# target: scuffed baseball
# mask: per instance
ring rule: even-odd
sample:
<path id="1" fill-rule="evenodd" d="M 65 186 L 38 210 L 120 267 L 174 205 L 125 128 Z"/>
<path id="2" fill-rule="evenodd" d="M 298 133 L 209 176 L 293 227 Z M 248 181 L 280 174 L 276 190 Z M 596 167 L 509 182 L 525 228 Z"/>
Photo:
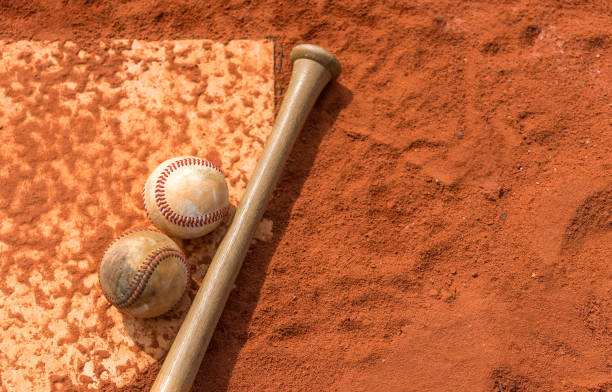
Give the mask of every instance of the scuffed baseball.
<path id="1" fill-rule="evenodd" d="M 99 272 L 99 280 L 104 294 L 110 303 L 122 311 L 135 317 L 147 318 L 162 315 L 172 308 L 181 298 L 186 288 L 189 277 L 185 256 L 177 244 L 164 234 L 152 229 L 137 229 L 126 232 L 113 241 L 109 246 L 103 256 Z"/>
<path id="2" fill-rule="evenodd" d="M 219 226 L 229 209 L 229 190 L 224 176 L 221 170 L 209 161 L 201 158 L 190 156 L 184 156 L 170 159 L 163 162 L 151 173 L 144 186 L 143 195 L 145 207 L 149 217 L 155 226 L 168 234 L 184 239 L 200 237 L 210 232 Z"/>

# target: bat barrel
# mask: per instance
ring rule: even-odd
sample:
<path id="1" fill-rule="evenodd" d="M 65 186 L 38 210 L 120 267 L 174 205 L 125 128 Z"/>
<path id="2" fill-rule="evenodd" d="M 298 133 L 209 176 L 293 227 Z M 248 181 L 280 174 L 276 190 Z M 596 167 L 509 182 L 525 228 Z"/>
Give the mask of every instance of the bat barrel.
<path id="1" fill-rule="evenodd" d="M 168 353 L 151 391 L 160 392 L 169 392 L 188 391 L 197 375 L 200 365 L 246 254 L 254 232 L 260 222 L 275 185 L 280 175 L 285 162 L 305 121 L 320 93 L 328 82 L 338 77 L 341 71 L 340 63 L 333 55 L 324 49 L 314 45 L 305 44 L 296 46 L 291 53 L 293 68 L 291 79 L 273 128 L 228 230 L 219 246 L 190 308 Z"/>

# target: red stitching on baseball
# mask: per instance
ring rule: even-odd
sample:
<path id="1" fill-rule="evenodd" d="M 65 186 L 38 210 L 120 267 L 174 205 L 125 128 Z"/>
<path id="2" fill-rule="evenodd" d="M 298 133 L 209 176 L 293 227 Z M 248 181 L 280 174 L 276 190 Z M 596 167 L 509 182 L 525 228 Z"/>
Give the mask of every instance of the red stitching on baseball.
<path id="1" fill-rule="evenodd" d="M 161 261 L 168 257 L 174 257 L 178 258 L 189 276 L 186 260 L 184 253 L 179 250 L 170 248 L 161 248 L 148 255 L 145 260 L 140 266 L 137 272 L 132 278 L 124 296 L 120 298 L 107 298 L 118 308 L 123 308 L 128 307 L 133 304 L 144 290 L 151 276 Z"/>
<path id="2" fill-rule="evenodd" d="M 128 297 L 135 295 L 133 299 L 128 303 L 121 305 L 121 302 L 128 301 L 130 298 L 121 298 L 119 299 L 110 293 L 108 293 L 103 289 L 103 293 L 110 302 L 118 307 L 126 307 L 131 305 L 144 289 L 149 278 L 155 268 L 159 263 L 160 260 L 156 262 L 152 262 L 152 258 L 158 257 L 155 253 L 148 256 L 144 264 L 140 267 L 138 272 L 132 279 L 128 288 L 127 293 L 132 293 L 125 296 Z M 114 245 L 122 239 L 133 233 L 147 231 L 149 232 L 160 233 L 159 231 L 151 228 L 134 228 L 124 232 L 115 238 L 107 247 L 102 258 L 103 260 L 105 258 L 108 252 L 112 247 Z M 183 266 L 189 276 L 185 255 L 181 251 L 170 248 L 162 248 L 160 250 L 167 250 L 177 252 L 176 256 L 182 261 L 181 266 Z M 135 294 L 131 292 L 132 287 L 138 288 L 138 285 L 136 281 L 141 275 L 146 276 L 146 280 L 142 286 L 141 290 Z M 143 269 L 147 265 L 151 265 L 153 269 L 148 275 L 142 273 Z"/>
<path id="3" fill-rule="evenodd" d="M 171 173 L 182 166 L 191 165 L 196 165 L 203 166 L 214 169 L 223 174 L 220 168 L 209 161 L 199 158 L 183 158 L 170 164 L 161 172 L 158 179 L 155 183 L 154 191 L 155 201 L 162 215 L 169 221 L 178 226 L 194 228 L 213 223 L 225 216 L 229 210 L 229 206 L 224 207 L 216 211 L 197 217 L 190 217 L 181 215 L 172 210 L 165 196 L 165 191 L 166 181 Z"/>

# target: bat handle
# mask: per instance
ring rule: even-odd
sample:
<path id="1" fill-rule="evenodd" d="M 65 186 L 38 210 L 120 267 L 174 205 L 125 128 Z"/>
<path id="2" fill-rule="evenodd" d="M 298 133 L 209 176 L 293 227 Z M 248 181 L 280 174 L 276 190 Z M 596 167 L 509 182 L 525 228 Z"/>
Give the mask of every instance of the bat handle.
<path id="1" fill-rule="evenodd" d="M 284 164 L 303 125 L 316 100 L 326 84 L 340 74 L 341 66 L 335 56 L 318 46 L 305 44 L 296 46 L 291 53 L 293 69 L 289 85 L 275 121 L 274 126 L 228 230 L 218 248 L 201 285 L 169 351 L 151 390 L 155 392 L 186 392 L 192 386 L 207 348 L 244 259 L 254 232 L 261 219 Z"/>

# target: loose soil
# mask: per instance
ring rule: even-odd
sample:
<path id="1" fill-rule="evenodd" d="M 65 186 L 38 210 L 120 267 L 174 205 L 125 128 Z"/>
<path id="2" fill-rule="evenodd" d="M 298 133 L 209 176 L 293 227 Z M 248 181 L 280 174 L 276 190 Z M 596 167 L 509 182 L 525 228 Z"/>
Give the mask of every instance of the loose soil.
<path id="1" fill-rule="evenodd" d="M 344 65 L 341 77 L 322 94 L 301 134 L 265 215 L 274 223 L 272 240 L 253 245 L 198 375 L 193 391 L 251 390 L 512 391 L 612 391 L 612 150 L 610 78 L 612 70 L 612 8 L 604 2 L 572 1 L 432 1 L 379 3 L 311 1 L 232 1 L 219 6 L 189 1 L 42 1 L 0 2 L 0 40 L 70 40 L 84 44 L 110 38 L 153 40 L 187 38 L 226 40 L 274 37 L 276 48 L 276 93 L 279 100 L 290 76 L 289 52 L 296 43 L 311 42 L 333 51 Z M 142 390 L 150 385 L 160 366 L 156 363 L 143 372 L 138 382 L 122 390 Z M 102 236 L 92 249 L 102 248 L 109 238 Z"/>

